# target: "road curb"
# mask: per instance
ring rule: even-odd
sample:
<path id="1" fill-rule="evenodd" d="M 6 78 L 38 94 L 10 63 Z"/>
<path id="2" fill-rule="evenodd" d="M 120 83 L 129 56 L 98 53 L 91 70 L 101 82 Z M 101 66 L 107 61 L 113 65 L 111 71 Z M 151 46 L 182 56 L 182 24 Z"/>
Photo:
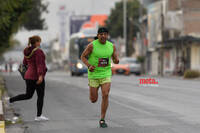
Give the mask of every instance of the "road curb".
<path id="1" fill-rule="evenodd" d="M 5 133 L 5 126 L 4 115 L 3 108 L 2 95 L 4 87 L 3 83 L 3 79 L 0 75 L 0 133 Z"/>

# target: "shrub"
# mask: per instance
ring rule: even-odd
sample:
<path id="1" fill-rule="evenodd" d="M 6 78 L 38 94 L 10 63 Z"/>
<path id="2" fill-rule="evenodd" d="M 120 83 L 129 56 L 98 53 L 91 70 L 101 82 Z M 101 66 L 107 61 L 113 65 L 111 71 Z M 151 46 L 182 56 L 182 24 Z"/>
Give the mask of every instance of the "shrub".
<path id="1" fill-rule="evenodd" d="M 138 62 L 143 63 L 145 61 L 145 57 L 143 56 L 137 56 L 137 60 Z"/>
<path id="2" fill-rule="evenodd" d="M 200 77 L 200 72 L 196 70 L 186 70 L 184 74 L 184 78 L 195 78 Z"/>

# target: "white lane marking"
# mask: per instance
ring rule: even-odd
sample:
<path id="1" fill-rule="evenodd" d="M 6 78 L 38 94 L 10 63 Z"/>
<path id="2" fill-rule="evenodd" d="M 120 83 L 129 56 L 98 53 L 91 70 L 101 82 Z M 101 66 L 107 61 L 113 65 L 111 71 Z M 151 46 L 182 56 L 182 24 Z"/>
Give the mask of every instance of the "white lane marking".
<path id="1" fill-rule="evenodd" d="M 153 114 L 147 111 L 142 110 L 129 105 L 127 105 L 123 103 L 118 101 L 111 98 L 110 97 L 110 101 L 119 105 L 123 106 L 132 110 L 137 111 L 141 113 L 143 113 L 147 115 L 151 115 L 152 117 Z M 62 82 L 67 83 L 71 84 L 70 83 L 72 82 L 65 80 L 67 81 L 62 81 L 58 79 L 52 78 L 51 79 Z M 89 89 L 82 86 L 80 87 L 87 89 Z M 113 95 L 118 96 L 120 95 L 115 95 L 115 94 Z"/>
<path id="2" fill-rule="evenodd" d="M 170 123 L 165 121 L 163 121 L 153 118 L 143 118 L 139 119 L 132 119 L 133 122 L 140 126 L 163 126 L 170 125 Z"/>
<path id="3" fill-rule="evenodd" d="M 144 114 L 149 115 L 151 115 L 152 117 L 153 114 L 149 112 L 139 109 L 129 105 L 123 103 L 118 101 L 115 99 L 110 98 L 110 101 L 117 104 L 125 107 L 132 110 L 137 111 Z"/>

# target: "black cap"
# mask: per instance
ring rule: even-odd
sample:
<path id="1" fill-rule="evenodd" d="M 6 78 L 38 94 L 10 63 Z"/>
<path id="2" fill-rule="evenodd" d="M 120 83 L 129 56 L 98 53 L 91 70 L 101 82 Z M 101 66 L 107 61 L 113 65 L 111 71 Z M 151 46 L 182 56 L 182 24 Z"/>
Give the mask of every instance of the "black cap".
<path id="1" fill-rule="evenodd" d="M 95 35 L 94 40 L 97 40 L 99 38 L 96 36 Z"/>
<path id="2" fill-rule="evenodd" d="M 104 27 L 100 27 L 98 30 L 98 34 L 101 33 L 105 32 L 108 33 L 108 29 Z"/>

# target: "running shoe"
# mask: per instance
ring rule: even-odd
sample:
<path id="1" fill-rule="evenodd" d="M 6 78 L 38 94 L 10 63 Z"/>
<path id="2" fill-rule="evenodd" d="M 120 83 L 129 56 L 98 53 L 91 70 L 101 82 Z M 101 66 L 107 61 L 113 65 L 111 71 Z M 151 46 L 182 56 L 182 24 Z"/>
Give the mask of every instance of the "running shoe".
<path id="1" fill-rule="evenodd" d="M 107 124 L 106 124 L 105 120 L 101 119 L 99 122 L 100 126 L 100 128 L 107 128 Z"/>
<path id="2" fill-rule="evenodd" d="M 42 115 L 38 117 L 35 117 L 35 121 L 48 121 L 50 119 Z"/>

